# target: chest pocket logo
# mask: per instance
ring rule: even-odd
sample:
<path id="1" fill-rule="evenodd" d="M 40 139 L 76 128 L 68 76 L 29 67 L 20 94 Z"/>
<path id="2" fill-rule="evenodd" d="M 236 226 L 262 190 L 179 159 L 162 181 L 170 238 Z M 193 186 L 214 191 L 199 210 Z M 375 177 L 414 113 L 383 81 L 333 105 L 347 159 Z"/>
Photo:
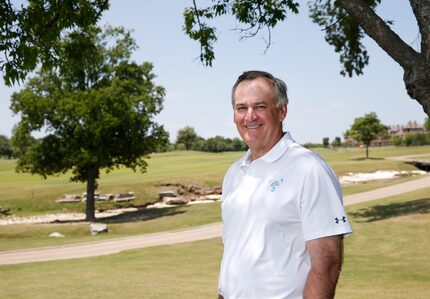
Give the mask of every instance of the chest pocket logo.
<path id="1" fill-rule="evenodd" d="M 269 190 L 270 192 L 274 192 L 278 189 L 280 185 L 284 183 L 284 179 L 282 178 L 278 178 L 280 179 L 270 179 L 269 182 Z"/>

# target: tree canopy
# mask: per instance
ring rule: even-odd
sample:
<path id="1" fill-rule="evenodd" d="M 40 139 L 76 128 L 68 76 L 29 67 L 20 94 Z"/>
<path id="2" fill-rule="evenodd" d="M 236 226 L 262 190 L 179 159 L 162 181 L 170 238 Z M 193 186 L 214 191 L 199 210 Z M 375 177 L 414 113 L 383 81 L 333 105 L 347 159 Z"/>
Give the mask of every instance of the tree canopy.
<path id="1" fill-rule="evenodd" d="M 11 140 L 4 135 L 0 135 L 0 158 L 3 157 L 10 159 L 14 154 L 13 148 L 12 147 Z"/>
<path id="2" fill-rule="evenodd" d="M 368 150 L 371 142 L 379 137 L 386 137 L 388 132 L 388 127 L 382 124 L 375 113 L 371 112 L 361 117 L 356 118 L 350 129 L 345 132 L 345 138 L 350 137 L 358 142 L 362 142 L 366 147 L 366 158 L 369 158 L 369 152 Z"/>
<path id="3" fill-rule="evenodd" d="M 178 131 L 175 146 L 176 150 L 189 150 L 211 152 L 243 151 L 247 150 L 248 148 L 245 142 L 239 138 L 236 137 L 232 139 L 223 137 L 219 135 L 205 139 L 197 134 L 193 127 L 187 126 Z"/>
<path id="4" fill-rule="evenodd" d="M 0 0 L 0 69 L 3 74 L 5 83 L 9 86 L 18 81 L 23 81 L 28 73 L 36 68 L 39 63 L 46 69 L 50 69 L 58 63 L 59 53 L 58 42 L 64 32 L 72 32 L 84 30 L 97 23 L 101 16 L 101 13 L 109 7 L 109 0 L 33 0 L 23 1 L 27 4 L 18 5 L 8 0 Z"/>
<path id="5" fill-rule="evenodd" d="M 193 128 L 189 126 L 186 126 L 178 131 L 177 136 L 176 144 L 182 144 L 185 146 L 185 150 L 190 150 L 193 146 L 197 139 L 197 134 Z"/>
<path id="6" fill-rule="evenodd" d="M 374 11 L 382 0 L 313 0 L 308 2 L 311 19 L 324 29 L 326 41 L 339 53 L 339 58 L 342 65 L 341 74 L 350 76 L 362 74 L 365 67 L 369 62 L 369 56 L 361 40 L 366 33 L 371 38 L 404 69 L 404 82 L 408 95 L 419 102 L 430 117 L 430 2 L 426 0 L 411 0 L 410 3 L 417 22 L 421 38 L 420 50 L 415 50 L 399 37 L 390 27 L 392 21 L 385 21 Z M 224 15 L 232 15 L 242 27 L 238 28 L 242 37 L 252 37 L 257 35 L 260 30 L 267 29 L 269 37 L 267 43 L 268 48 L 271 42 L 270 30 L 279 23 L 285 21 L 290 13 L 297 14 L 300 7 L 299 2 L 292 0 L 281 0 L 277 1 L 267 0 L 256 1 L 250 0 L 212 0 L 212 5 L 202 8 L 197 7 L 197 1 L 193 0 L 193 6 L 184 9 L 184 31 L 190 38 L 199 42 L 200 46 L 200 59 L 206 66 L 211 66 L 215 58 L 213 46 L 217 39 L 216 27 L 209 25 L 210 21 Z"/>
<path id="7" fill-rule="evenodd" d="M 11 109 L 16 114 L 20 114 L 21 119 L 14 131 L 13 140 L 18 150 L 18 170 L 46 176 L 63 173 L 71 169 L 73 173 L 72 181 L 87 182 L 87 221 L 95 218 L 94 192 L 101 169 L 110 170 L 121 165 L 145 172 L 147 164 L 145 160 L 161 143 L 167 142 L 168 136 L 163 127 L 154 122 L 153 117 L 161 111 L 165 91 L 163 87 L 154 84 L 153 64 L 146 62 L 139 64 L 130 60 L 131 54 L 137 47 L 129 32 L 121 28 L 108 28 L 103 31 L 97 28 L 84 31 L 76 31 L 69 34 L 58 44 L 60 64 L 52 70 L 40 69 L 36 76 L 28 80 L 24 89 L 12 95 Z M 47 135 L 33 142 L 31 132 L 44 131 Z"/>

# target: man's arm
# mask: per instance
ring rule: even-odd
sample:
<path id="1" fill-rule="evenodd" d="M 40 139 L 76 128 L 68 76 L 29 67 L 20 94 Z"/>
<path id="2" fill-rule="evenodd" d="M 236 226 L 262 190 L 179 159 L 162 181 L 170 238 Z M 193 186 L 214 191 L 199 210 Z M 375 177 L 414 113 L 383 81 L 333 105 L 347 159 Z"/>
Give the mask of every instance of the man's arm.
<path id="1" fill-rule="evenodd" d="M 304 299 L 330 299 L 334 298 L 335 290 L 339 275 L 341 271 L 343 252 L 343 235 L 337 235 L 311 240 L 306 242 L 306 247 L 310 256 L 311 262 L 311 268 L 307 280 L 304 292 Z"/>

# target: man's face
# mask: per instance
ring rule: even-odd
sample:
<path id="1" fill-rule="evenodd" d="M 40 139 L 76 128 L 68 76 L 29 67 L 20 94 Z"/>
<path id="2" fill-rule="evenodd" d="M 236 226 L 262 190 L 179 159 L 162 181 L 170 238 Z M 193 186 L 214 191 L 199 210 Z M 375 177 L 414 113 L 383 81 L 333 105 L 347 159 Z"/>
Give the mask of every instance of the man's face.
<path id="1" fill-rule="evenodd" d="M 285 117 L 287 108 L 284 106 L 277 108 L 275 102 L 275 98 L 273 92 L 273 88 L 269 81 L 264 78 L 259 78 L 252 80 L 247 80 L 243 81 L 237 86 L 234 97 L 234 121 L 237 127 L 239 133 L 251 150 L 253 160 L 259 158 L 271 149 L 282 137 L 282 122 Z"/>

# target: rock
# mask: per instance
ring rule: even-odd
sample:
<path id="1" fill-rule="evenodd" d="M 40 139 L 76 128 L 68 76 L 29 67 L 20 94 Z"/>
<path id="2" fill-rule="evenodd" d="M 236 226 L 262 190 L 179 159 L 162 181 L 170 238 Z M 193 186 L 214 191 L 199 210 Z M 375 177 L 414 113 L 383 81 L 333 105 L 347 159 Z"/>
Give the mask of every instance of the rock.
<path id="1" fill-rule="evenodd" d="M 74 203 L 81 202 L 81 196 L 77 194 L 65 194 L 63 197 L 55 201 L 58 203 Z"/>
<path id="2" fill-rule="evenodd" d="M 198 198 L 198 200 L 207 200 L 216 201 L 221 199 L 221 195 L 217 194 L 209 194 Z"/>
<path id="3" fill-rule="evenodd" d="M 107 233 L 108 231 L 107 224 L 101 223 L 91 223 L 90 226 L 90 231 L 92 235 L 95 235 L 99 233 Z"/>
<path id="4" fill-rule="evenodd" d="M 59 238 L 63 238 L 66 236 L 58 232 L 54 232 L 50 234 L 49 237 Z"/>
<path id="5" fill-rule="evenodd" d="M 222 187 L 218 186 L 219 187 L 215 187 L 214 190 L 214 194 L 222 194 Z"/>
<path id="6" fill-rule="evenodd" d="M 131 191 L 128 192 L 118 193 L 115 194 L 114 199 L 115 202 L 120 202 L 129 201 L 135 199 L 135 193 Z"/>
<path id="7" fill-rule="evenodd" d="M 203 187 L 201 185 L 197 184 L 192 184 L 187 187 L 187 188 L 190 193 L 201 194 Z"/>
<path id="8" fill-rule="evenodd" d="M 163 202 L 168 205 L 176 205 L 187 204 L 188 202 L 189 201 L 185 199 L 180 197 L 163 197 Z"/>
<path id="9" fill-rule="evenodd" d="M 109 201 L 114 199 L 114 194 L 107 193 L 109 194 L 99 194 L 98 198 L 96 199 L 99 201 Z"/>
<path id="10" fill-rule="evenodd" d="M 161 200 L 165 197 L 177 197 L 176 192 L 175 192 L 171 190 L 168 190 L 164 191 L 160 191 L 159 194 L 159 199 Z"/>
<path id="11" fill-rule="evenodd" d="M 8 215 L 10 210 L 11 209 L 7 208 L 0 207 L 0 213 L 2 213 L 6 215 Z"/>
<path id="12" fill-rule="evenodd" d="M 201 193 L 202 195 L 207 196 L 205 195 L 210 195 L 214 194 L 214 190 L 212 189 L 203 189 Z"/>
<path id="13" fill-rule="evenodd" d="M 177 194 L 180 195 L 185 195 L 187 191 L 186 190 L 184 187 L 180 186 L 177 190 Z"/>

